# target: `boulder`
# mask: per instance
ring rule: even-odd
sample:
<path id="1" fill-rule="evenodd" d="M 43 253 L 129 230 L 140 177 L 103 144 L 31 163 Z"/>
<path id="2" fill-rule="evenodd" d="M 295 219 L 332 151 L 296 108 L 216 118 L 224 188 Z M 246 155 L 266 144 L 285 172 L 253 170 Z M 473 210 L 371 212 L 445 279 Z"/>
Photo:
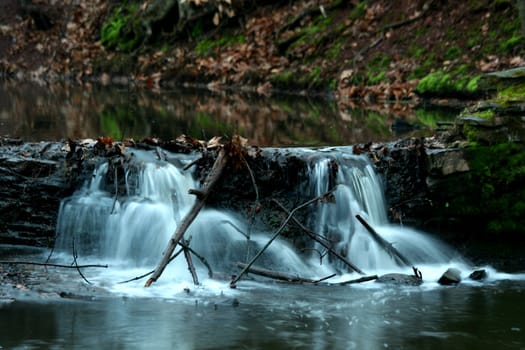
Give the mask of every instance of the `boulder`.
<path id="1" fill-rule="evenodd" d="M 469 276 L 469 278 L 476 281 L 480 281 L 486 279 L 487 277 L 487 273 L 485 269 L 479 269 L 481 270 L 476 270 L 472 272 Z"/>

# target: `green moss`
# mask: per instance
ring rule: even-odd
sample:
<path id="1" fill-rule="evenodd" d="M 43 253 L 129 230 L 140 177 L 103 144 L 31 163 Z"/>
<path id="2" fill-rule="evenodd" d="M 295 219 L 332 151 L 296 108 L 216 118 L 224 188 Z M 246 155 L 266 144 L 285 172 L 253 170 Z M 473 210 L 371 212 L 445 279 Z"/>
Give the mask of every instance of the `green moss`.
<path id="1" fill-rule="evenodd" d="M 468 159 L 470 168 L 468 185 L 472 187 L 471 209 L 466 202 L 465 210 L 476 212 L 482 215 L 482 220 L 486 218 L 488 231 L 494 233 L 522 231 L 525 226 L 525 146 L 513 143 L 504 143 L 492 146 L 480 146 L 471 148 L 468 153 Z"/>
<path id="2" fill-rule="evenodd" d="M 502 42 L 500 46 L 500 50 L 504 52 L 506 54 L 512 54 L 513 50 L 520 44 L 525 40 L 525 37 L 522 35 L 516 35 L 517 34 L 514 35 L 508 39 Z"/>
<path id="3" fill-rule="evenodd" d="M 212 39 L 203 39 L 198 42 L 195 48 L 195 51 L 199 57 L 204 57 L 212 55 L 215 50 L 218 49 L 244 43 L 245 39 L 244 35 L 230 35 L 227 33 L 223 33 L 220 37 Z"/>
<path id="4" fill-rule="evenodd" d="M 361 1 L 356 5 L 349 15 L 350 19 L 354 20 L 363 18 L 365 16 L 367 7 L 368 5 L 367 1 Z"/>
<path id="5" fill-rule="evenodd" d="M 440 95 L 451 93 L 453 90 L 453 83 L 451 78 L 449 74 L 444 73 L 443 71 L 435 71 L 437 72 L 430 73 L 419 82 L 415 89 L 418 94 L 425 95 L 431 94 Z"/>
<path id="6" fill-rule="evenodd" d="M 479 88 L 478 84 L 481 76 L 477 75 L 473 77 L 465 76 L 460 76 L 439 70 L 431 73 L 421 79 L 415 89 L 416 92 L 421 95 L 434 95 L 439 96 L 459 94 L 460 95 L 473 95 L 479 92 Z"/>
<path id="7" fill-rule="evenodd" d="M 512 102 L 517 102 L 525 100 L 525 84 L 515 84 L 508 86 L 499 90 L 495 102 L 496 102 L 504 106 Z"/>
<path id="8" fill-rule="evenodd" d="M 279 87 L 287 87 L 291 85 L 293 81 L 295 74 L 291 71 L 285 71 L 277 73 L 273 74 L 270 78 L 270 81 L 274 86 Z"/>
<path id="9" fill-rule="evenodd" d="M 460 56 L 462 51 L 461 48 L 460 48 L 456 46 L 453 46 L 448 48 L 444 56 L 444 59 L 449 60 L 453 60 L 459 57 Z"/>
<path id="10" fill-rule="evenodd" d="M 101 44 L 107 49 L 119 49 L 120 51 L 127 52 L 134 50 L 140 43 L 143 40 L 144 34 L 141 30 L 136 30 L 136 28 L 141 28 L 140 24 L 135 23 L 135 14 L 138 9 L 138 4 L 126 2 L 115 8 L 110 16 L 106 21 L 102 27 L 101 36 Z"/>
<path id="11" fill-rule="evenodd" d="M 311 90 L 319 90 L 327 88 L 333 83 L 333 81 L 324 77 L 322 69 L 320 67 L 316 67 L 307 73 L 301 72 L 285 71 L 275 74 L 270 77 L 270 82 L 275 88 L 288 90 L 288 89 Z"/>
<path id="12" fill-rule="evenodd" d="M 332 44 L 330 48 L 326 51 L 325 57 L 332 60 L 336 60 L 339 56 L 342 48 L 343 46 L 343 40 L 344 39 L 340 38 L 339 39 L 336 43 Z"/>
<path id="13" fill-rule="evenodd" d="M 475 112 L 473 115 L 484 119 L 493 119 L 495 115 L 495 113 L 493 109 L 487 109 L 487 110 Z"/>
<path id="14" fill-rule="evenodd" d="M 295 50 L 306 46 L 311 47 L 319 46 L 321 43 L 327 39 L 331 32 L 328 27 L 333 21 L 332 17 L 317 16 L 310 24 L 306 26 L 301 29 L 297 38 L 288 48 L 286 52 L 288 55 Z M 319 54 L 318 51 L 314 56 Z"/>
<path id="15" fill-rule="evenodd" d="M 367 73 L 367 79 L 368 83 L 374 85 L 386 80 L 386 74 L 388 70 L 391 59 L 390 57 L 383 55 L 377 54 L 367 65 L 366 69 Z"/>

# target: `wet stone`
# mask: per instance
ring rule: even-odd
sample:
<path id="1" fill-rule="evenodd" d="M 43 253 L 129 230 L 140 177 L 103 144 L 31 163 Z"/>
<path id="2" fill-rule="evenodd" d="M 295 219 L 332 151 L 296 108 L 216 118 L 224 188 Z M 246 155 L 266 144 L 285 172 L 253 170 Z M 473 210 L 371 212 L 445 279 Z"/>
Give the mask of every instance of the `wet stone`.
<path id="1" fill-rule="evenodd" d="M 439 284 L 444 285 L 453 285 L 458 284 L 461 280 L 461 272 L 459 269 L 453 268 L 449 268 L 440 278 L 438 281 Z"/>

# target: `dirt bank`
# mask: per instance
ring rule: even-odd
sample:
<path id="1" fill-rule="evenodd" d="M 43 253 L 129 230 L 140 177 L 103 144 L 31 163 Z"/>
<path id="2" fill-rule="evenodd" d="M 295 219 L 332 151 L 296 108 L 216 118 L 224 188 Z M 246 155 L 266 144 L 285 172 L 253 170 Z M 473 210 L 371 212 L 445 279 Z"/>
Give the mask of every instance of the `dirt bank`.
<path id="1" fill-rule="evenodd" d="M 514 1 L 467 1 L 463 2 L 404 0 L 393 3 L 389 1 L 351 1 L 233 2 L 231 18 L 223 14 L 218 22 L 214 11 L 209 12 L 196 8 L 204 14 L 183 21 L 176 4 L 153 16 L 156 4 L 146 0 L 121 4 L 116 1 L 104 2 L 100 0 L 28 1 L 4 0 L 0 6 L 0 65 L 3 76 L 51 80 L 67 78 L 83 81 L 93 79 L 109 82 L 123 76 L 134 76 L 146 89 L 167 85 L 202 85 L 212 89 L 229 88 L 254 91 L 263 94 L 279 91 L 291 91 L 297 93 L 334 93 L 346 104 L 348 98 L 360 97 L 368 101 L 417 99 L 414 89 L 420 94 L 465 97 L 479 93 L 475 78 L 483 72 L 524 65 L 525 46 Z M 146 26 L 147 34 L 136 28 Z M 165 0 L 159 4 L 176 3 Z"/>

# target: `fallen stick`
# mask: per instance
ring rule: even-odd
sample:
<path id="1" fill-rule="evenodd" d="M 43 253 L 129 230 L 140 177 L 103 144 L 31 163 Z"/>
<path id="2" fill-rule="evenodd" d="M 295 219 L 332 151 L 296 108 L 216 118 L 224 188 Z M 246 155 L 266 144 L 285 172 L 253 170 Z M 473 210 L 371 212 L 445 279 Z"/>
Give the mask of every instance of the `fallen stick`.
<path id="1" fill-rule="evenodd" d="M 403 265 L 412 266 L 411 262 L 398 251 L 391 243 L 387 241 L 378 234 L 358 213 L 356 217 L 360 223 L 364 226 L 371 235 L 374 240 L 395 260 Z"/>
<path id="2" fill-rule="evenodd" d="M 347 259 L 338 253 L 325 242 L 318 237 L 319 235 L 305 227 L 299 220 L 292 216 L 292 219 L 309 237 L 317 242 L 325 248 L 331 254 L 337 258 L 349 267 L 354 271 L 364 276 L 364 272 L 351 262 Z M 273 199 L 273 202 L 277 204 L 283 211 L 290 215 L 290 212 L 277 200 Z"/>
<path id="3" fill-rule="evenodd" d="M 361 283 L 369 281 L 378 279 L 378 277 L 377 275 L 373 275 L 371 276 L 366 276 L 359 278 L 346 281 L 342 282 L 336 283 L 333 284 L 341 285 L 345 285 L 352 284 Z"/>
<path id="4" fill-rule="evenodd" d="M 247 264 L 238 262 L 237 266 L 244 269 L 248 267 L 247 273 L 248 272 L 257 275 L 270 278 L 277 280 L 284 281 L 292 283 L 303 283 L 316 284 L 322 281 L 326 280 L 335 276 L 337 274 L 333 274 L 317 280 L 315 280 L 304 278 L 294 275 L 288 274 L 281 272 L 277 272 L 259 267 L 251 266 L 249 268 Z"/>
<path id="5" fill-rule="evenodd" d="M 24 265 L 44 266 L 48 267 L 67 268 L 79 269 L 80 268 L 108 268 L 108 265 L 91 264 L 87 265 L 67 265 L 48 263 L 29 262 L 23 261 L 0 261 L 0 264 Z"/>
<path id="6" fill-rule="evenodd" d="M 184 218 L 172 236 L 164 253 L 163 257 L 155 271 L 145 284 L 145 287 L 148 287 L 160 277 L 169 262 L 171 255 L 186 231 L 205 204 L 207 198 L 211 192 L 211 190 L 218 181 L 228 161 L 229 157 L 223 146 L 220 151 L 210 172 L 205 179 L 203 188 L 200 190 L 190 190 L 189 193 L 197 195 L 193 206 L 188 214 Z"/>
<path id="7" fill-rule="evenodd" d="M 200 285 L 199 280 L 194 266 L 192 260 L 191 256 L 190 251 L 187 246 L 188 242 L 184 240 L 182 240 L 184 245 L 182 245 L 183 249 L 184 256 L 187 262 L 189 272 L 191 273 L 193 281 L 195 285 Z"/>

